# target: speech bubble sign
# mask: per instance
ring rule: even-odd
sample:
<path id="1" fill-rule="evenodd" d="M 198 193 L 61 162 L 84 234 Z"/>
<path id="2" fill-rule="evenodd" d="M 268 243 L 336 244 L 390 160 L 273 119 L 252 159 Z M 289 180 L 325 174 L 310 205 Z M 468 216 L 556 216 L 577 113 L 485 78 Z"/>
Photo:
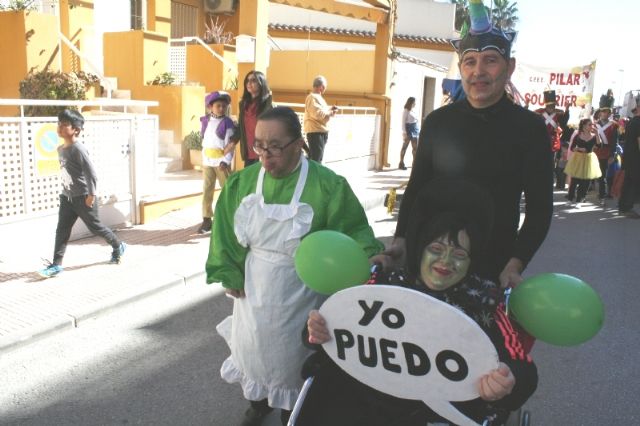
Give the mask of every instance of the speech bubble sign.
<path id="1" fill-rule="evenodd" d="M 463 426 L 477 424 L 454 408 L 450 402 L 471 400 L 479 397 L 477 386 L 478 380 L 490 371 L 498 367 L 498 356 L 494 346 L 487 335 L 473 320 L 457 309 L 420 292 L 395 286 L 376 285 L 352 287 L 336 293 L 326 300 L 320 309 L 333 338 L 322 345 L 326 352 L 342 369 L 361 382 L 384 393 L 404 399 L 422 400 L 434 411 L 450 421 Z"/>

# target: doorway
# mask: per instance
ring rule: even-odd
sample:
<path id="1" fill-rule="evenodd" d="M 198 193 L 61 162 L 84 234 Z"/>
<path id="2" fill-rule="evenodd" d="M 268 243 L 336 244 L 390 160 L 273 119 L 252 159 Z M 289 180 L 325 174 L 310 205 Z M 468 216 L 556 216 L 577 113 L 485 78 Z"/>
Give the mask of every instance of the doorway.
<path id="1" fill-rule="evenodd" d="M 423 87 L 422 110 L 422 119 L 423 119 L 434 110 L 434 106 L 436 91 L 436 79 L 432 77 L 424 77 Z"/>

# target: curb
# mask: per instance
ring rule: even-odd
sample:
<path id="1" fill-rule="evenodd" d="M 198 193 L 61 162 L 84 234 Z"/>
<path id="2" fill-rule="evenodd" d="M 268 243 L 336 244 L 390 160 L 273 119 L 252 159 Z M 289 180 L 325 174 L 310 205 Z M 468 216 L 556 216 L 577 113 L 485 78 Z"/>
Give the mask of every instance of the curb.
<path id="1" fill-rule="evenodd" d="M 128 304 L 132 303 L 174 287 L 185 285 L 185 279 L 176 274 L 172 274 L 174 277 L 160 285 L 156 285 L 144 281 L 136 285 L 134 289 L 105 299 L 90 305 L 83 309 L 73 312 L 68 313 L 75 321 L 75 327 L 78 327 L 82 322 L 104 314 Z"/>
<path id="2" fill-rule="evenodd" d="M 72 328 L 74 328 L 74 318 L 67 315 L 57 315 L 56 317 L 42 324 L 26 328 L 24 332 L 19 335 L 13 334 L 7 337 L 0 338 L 0 353 L 7 352 L 21 346 L 26 345 L 60 331 Z"/>
<path id="3" fill-rule="evenodd" d="M 7 352 L 61 331 L 80 327 L 81 323 L 90 319 L 95 318 L 127 305 L 170 289 L 180 286 L 185 286 L 190 283 L 194 283 L 199 280 L 204 283 L 205 275 L 204 271 L 191 274 L 185 277 L 173 273 L 173 278 L 159 285 L 154 284 L 148 281 L 136 286 L 133 291 L 124 292 L 120 294 L 89 305 L 85 309 L 69 312 L 65 314 L 60 314 L 45 323 L 27 328 L 25 332 L 18 335 L 14 334 L 5 338 L 0 338 L 0 353 Z"/>

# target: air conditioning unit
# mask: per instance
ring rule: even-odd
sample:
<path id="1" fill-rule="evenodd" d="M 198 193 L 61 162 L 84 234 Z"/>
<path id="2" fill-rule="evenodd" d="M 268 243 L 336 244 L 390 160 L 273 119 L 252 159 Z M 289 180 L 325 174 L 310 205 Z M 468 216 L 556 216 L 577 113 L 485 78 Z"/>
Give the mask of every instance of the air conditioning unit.
<path id="1" fill-rule="evenodd" d="M 235 12 L 236 0 L 204 0 L 204 6 L 205 12 L 216 14 L 231 13 Z"/>

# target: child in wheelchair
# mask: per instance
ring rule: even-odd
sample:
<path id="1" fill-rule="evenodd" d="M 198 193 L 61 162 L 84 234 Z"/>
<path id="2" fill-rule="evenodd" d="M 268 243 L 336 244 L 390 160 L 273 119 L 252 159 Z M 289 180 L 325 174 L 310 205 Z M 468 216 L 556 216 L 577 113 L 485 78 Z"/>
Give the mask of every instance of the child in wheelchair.
<path id="1" fill-rule="evenodd" d="M 459 411 L 480 424 L 503 425 L 511 411 L 518 410 L 537 388 L 537 371 L 534 363 L 523 347 L 517 330 L 506 315 L 499 286 L 472 274 L 474 255 L 483 249 L 491 228 L 492 207 L 489 195 L 476 185 L 465 181 L 448 179 L 435 181 L 424 189 L 415 202 L 406 235 L 407 247 L 406 269 L 384 272 L 380 266 L 375 267 L 369 284 L 391 284 L 418 290 L 457 308 L 475 321 L 488 336 L 495 347 L 500 361 L 499 367 L 483 376 L 477 385 L 479 399 L 452 403 Z M 313 376 L 312 383 L 298 402 L 290 424 L 298 426 L 423 426 L 427 424 L 450 424 L 421 401 L 397 398 L 369 387 L 350 376 L 333 362 L 320 345 L 331 338 L 326 323 L 318 311 L 311 311 L 304 334 L 305 343 L 317 350 L 307 360 L 303 368 L 303 377 Z M 442 330 L 448 334 L 455 334 L 457 330 Z"/>

